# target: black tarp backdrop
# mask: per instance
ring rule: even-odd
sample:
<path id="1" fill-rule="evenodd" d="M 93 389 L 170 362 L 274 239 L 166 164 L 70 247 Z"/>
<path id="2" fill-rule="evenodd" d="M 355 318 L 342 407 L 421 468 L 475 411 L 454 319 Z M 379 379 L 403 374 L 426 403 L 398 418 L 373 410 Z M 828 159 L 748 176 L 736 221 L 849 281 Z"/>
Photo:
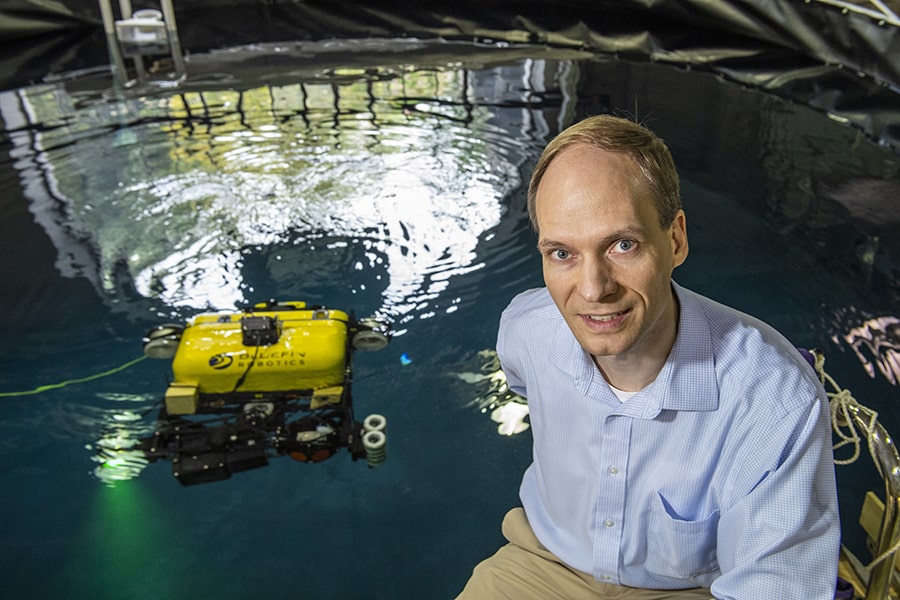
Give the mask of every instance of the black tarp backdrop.
<path id="1" fill-rule="evenodd" d="M 751 59 L 764 51 L 781 50 L 809 57 L 815 62 L 840 65 L 900 88 L 900 47 L 894 27 L 862 14 L 846 13 L 833 6 L 789 0 L 557 0 L 537 2 L 528 0 L 457 0 L 453 2 L 419 2 L 407 7 L 393 0 L 232 0 L 221 2 L 206 0 L 179 0 L 174 3 L 183 48 L 190 53 L 255 42 L 352 37 L 418 36 L 474 39 L 480 37 L 581 46 L 603 52 L 633 53 L 643 55 L 683 53 L 686 61 L 698 56 L 714 62 L 724 57 Z M 99 6 L 95 0 L 1 0 L 0 5 L 0 72 L 3 87 L 17 86 L 55 72 L 104 63 L 106 58 Z M 134 1 L 134 8 L 159 8 L 158 2 Z"/>
<path id="2" fill-rule="evenodd" d="M 181 44 L 187 56 L 190 76 L 190 54 L 253 43 L 319 40 L 333 38 L 410 37 L 538 43 L 610 54 L 629 59 L 659 61 L 713 71 L 731 79 L 846 117 L 873 136 L 900 148 L 900 40 L 897 27 L 863 14 L 845 13 L 834 6 L 790 0 L 587 0 L 543 1 L 458 0 L 454 2 L 420 2 L 410 7 L 399 7 L 395 0 L 228 0 L 176 0 L 175 9 Z M 106 69 L 109 56 L 98 3 L 92 0 L 0 0 L 0 89 L 12 89 L 69 73 Z M 158 2 L 137 0 L 133 8 L 159 8 Z"/>

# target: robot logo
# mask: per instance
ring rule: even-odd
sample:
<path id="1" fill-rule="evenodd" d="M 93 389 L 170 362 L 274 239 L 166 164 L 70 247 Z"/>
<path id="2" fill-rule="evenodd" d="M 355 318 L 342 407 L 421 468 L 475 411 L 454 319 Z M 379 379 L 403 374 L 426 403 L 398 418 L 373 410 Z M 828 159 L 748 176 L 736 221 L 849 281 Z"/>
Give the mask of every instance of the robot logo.
<path id="1" fill-rule="evenodd" d="M 233 362 L 233 358 L 231 355 L 223 354 L 217 354 L 210 357 L 209 362 L 209 366 L 217 370 L 223 370 L 229 367 Z"/>

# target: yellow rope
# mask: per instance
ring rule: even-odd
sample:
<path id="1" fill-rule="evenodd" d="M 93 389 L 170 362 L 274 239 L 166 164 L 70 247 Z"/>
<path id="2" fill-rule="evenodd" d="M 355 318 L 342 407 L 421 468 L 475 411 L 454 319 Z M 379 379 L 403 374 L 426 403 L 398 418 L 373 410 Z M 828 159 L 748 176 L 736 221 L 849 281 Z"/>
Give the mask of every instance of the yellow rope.
<path id="1" fill-rule="evenodd" d="M 0 392 L 0 397 L 18 397 L 38 394 L 50 390 L 62 388 L 74 384 L 82 383 L 103 378 L 124 370 L 144 360 L 147 356 L 141 356 L 115 368 L 96 374 L 81 378 L 73 379 L 57 383 L 40 386 L 32 390 L 12 392 Z"/>

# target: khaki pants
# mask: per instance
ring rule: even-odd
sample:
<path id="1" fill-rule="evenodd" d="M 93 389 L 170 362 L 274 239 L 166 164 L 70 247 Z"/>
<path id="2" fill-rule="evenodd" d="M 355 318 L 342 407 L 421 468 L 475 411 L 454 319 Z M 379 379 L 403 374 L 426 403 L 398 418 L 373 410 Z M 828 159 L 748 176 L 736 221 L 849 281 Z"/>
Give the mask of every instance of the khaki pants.
<path id="1" fill-rule="evenodd" d="M 475 567 L 471 578 L 457 600 L 591 600 L 620 598 L 630 600 L 699 599 L 709 600 L 711 595 L 708 589 L 702 588 L 683 590 L 650 590 L 627 587 L 597 582 L 592 575 L 571 568 L 564 564 L 538 541 L 529 524 L 522 508 L 515 508 L 508 512 L 503 521 L 502 532 L 509 543 L 501 548 L 491 557 L 483 561 Z"/>

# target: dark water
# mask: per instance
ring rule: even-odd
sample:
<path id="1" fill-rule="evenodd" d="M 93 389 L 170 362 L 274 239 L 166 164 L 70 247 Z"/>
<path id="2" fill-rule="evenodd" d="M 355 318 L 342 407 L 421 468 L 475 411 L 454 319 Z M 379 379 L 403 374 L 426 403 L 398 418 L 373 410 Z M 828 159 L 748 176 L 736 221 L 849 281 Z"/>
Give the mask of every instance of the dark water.
<path id="1" fill-rule="evenodd" d="M 497 389 L 491 355 L 499 313 L 515 292 L 541 284 L 540 265 L 524 211 L 528 173 L 546 140 L 579 117 L 604 111 L 636 116 L 669 141 L 682 174 L 692 256 L 675 274 L 680 283 L 768 320 L 801 347 L 823 348 L 829 372 L 862 402 L 878 410 L 890 432 L 900 430 L 898 399 L 898 155 L 862 131 L 814 110 L 697 71 L 541 49 L 464 45 L 451 48 L 406 41 L 403 61 L 389 43 L 307 46 L 297 55 L 267 49 L 197 58 L 199 75 L 177 90 L 150 88 L 116 96 L 77 79 L 4 93 L 0 105 L 6 126 L 0 150 L 3 308 L 0 426 L 3 531 L 2 595 L 21 598 L 450 598 L 460 589 L 473 565 L 500 545 L 499 519 L 517 500 L 518 479 L 529 461 L 529 432 L 501 435 L 524 428 L 522 411 Z M 343 454 L 312 466 L 281 458 L 222 482 L 184 489 L 172 476 L 170 466 L 102 450 L 147 434 L 169 374 L 167 362 L 147 360 L 116 372 L 116 368 L 141 355 L 141 337 L 148 327 L 264 299 L 303 300 L 389 320 L 396 335 L 385 351 L 356 355 L 354 393 L 358 415 L 378 412 L 388 417 L 388 462 L 373 470 Z M 881 486 L 865 456 L 855 466 L 838 468 L 846 540 L 864 553 L 857 520 L 863 494 Z M 105 376 L 32 394 L 8 394 L 109 372 Z"/>

